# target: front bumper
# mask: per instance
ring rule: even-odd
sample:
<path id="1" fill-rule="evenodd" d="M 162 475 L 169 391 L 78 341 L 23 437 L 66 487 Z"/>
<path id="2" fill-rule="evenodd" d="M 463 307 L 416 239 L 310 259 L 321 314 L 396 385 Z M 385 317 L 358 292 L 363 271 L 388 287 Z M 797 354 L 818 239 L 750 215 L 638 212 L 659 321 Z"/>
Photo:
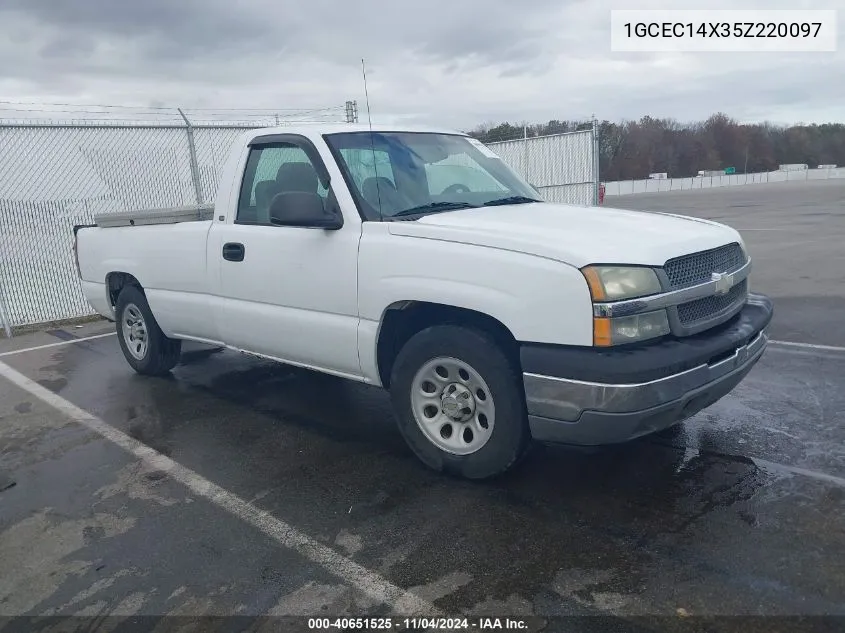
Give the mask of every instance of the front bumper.
<path id="1" fill-rule="evenodd" d="M 671 338 L 655 343 L 617 349 L 573 348 L 550 346 L 522 346 L 523 377 L 531 432 L 535 440 L 583 445 L 598 445 L 624 442 L 668 427 L 691 416 L 722 398 L 739 384 L 764 353 L 768 341 L 767 328 L 774 313 L 770 299 L 761 295 L 750 295 L 748 302 L 739 314 L 727 323 L 702 333 L 682 339 Z"/>

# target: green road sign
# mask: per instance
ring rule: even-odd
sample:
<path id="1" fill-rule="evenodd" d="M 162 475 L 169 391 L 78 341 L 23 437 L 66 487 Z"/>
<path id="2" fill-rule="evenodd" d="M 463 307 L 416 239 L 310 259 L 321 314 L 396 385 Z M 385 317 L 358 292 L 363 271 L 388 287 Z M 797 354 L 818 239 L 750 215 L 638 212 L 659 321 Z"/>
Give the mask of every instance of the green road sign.
<path id="1" fill-rule="evenodd" d="M 736 172 L 735 167 L 727 167 L 729 168 L 725 168 L 724 172 L 726 175 L 735 174 Z"/>

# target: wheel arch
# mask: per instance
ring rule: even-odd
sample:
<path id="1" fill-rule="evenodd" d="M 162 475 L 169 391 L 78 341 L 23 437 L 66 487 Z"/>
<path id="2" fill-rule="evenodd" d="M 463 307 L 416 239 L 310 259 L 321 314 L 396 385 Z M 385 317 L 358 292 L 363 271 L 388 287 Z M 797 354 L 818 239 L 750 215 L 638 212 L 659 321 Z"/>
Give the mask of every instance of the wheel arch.
<path id="1" fill-rule="evenodd" d="M 383 311 L 376 344 L 376 360 L 379 378 L 383 387 L 389 388 L 392 369 L 397 356 L 403 345 L 418 332 L 435 325 L 454 325 L 468 327 L 483 332 L 492 338 L 501 348 L 509 359 L 520 372 L 519 350 L 517 341 L 510 329 L 499 320 L 483 312 L 447 304 L 434 303 L 426 301 L 404 300 L 392 303 Z"/>
<path id="2" fill-rule="evenodd" d="M 106 274 L 106 284 L 108 299 L 113 310 L 116 308 L 118 297 L 121 291 L 125 286 L 130 285 L 137 287 L 144 294 L 144 289 L 142 285 L 135 276 L 129 273 L 120 271 L 114 271 Z"/>

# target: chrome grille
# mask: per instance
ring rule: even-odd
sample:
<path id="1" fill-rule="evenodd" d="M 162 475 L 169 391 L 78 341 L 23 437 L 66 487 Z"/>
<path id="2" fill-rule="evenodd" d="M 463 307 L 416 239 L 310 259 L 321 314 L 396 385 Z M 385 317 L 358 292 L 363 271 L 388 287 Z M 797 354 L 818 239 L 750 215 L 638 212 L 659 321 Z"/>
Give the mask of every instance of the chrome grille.
<path id="1" fill-rule="evenodd" d="M 734 286 L 725 295 L 714 295 L 691 301 L 677 306 L 679 322 L 685 327 L 691 327 L 719 316 L 746 298 L 747 294 L 747 280 L 744 280 Z"/>
<path id="2" fill-rule="evenodd" d="M 732 243 L 719 248 L 683 256 L 668 260 L 663 266 L 672 290 L 685 288 L 710 281 L 712 272 L 724 273 L 736 271 L 745 263 L 745 256 L 738 243 Z"/>

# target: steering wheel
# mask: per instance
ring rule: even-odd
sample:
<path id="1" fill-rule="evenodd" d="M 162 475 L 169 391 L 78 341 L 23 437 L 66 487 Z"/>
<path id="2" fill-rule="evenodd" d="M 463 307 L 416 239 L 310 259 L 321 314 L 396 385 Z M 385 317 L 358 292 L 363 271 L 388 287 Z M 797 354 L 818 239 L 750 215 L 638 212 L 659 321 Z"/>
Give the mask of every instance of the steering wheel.
<path id="1" fill-rule="evenodd" d="M 465 185 L 460 183 L 456 183 L 451 185 L 443 190 L 441 194 L 464 193 L 470 193 L 470 189 Z"/>

